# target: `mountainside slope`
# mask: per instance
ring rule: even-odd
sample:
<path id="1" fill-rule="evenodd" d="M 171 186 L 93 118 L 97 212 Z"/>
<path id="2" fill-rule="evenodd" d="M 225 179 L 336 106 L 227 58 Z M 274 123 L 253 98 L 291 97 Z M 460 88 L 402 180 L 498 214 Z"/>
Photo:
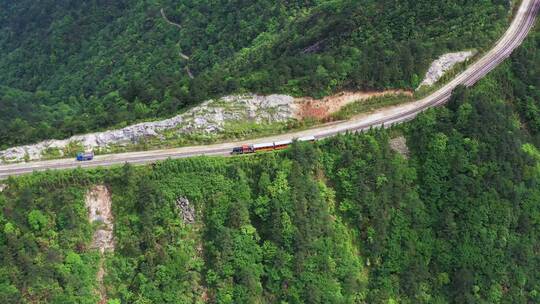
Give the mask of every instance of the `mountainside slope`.
<path id="1" fill-rule="evenodd" d="M 151 166 L 45 172 L 6 180 L 0 193 L 0 303 L 96 303 L 99 254 L 90 247 L 93 231 L 99 230 L 99 225 L 90 225 L 84 202 L 85 193 L 95 185 L 107 184 L 111 194 L 116 250 L 107 257 L 105 282 L 108 299 L 129 303 L 304 303 L 540 303 L 540 174 L 539 127 L 540 32 L 536 29 L 512 57 L 472 88 L 458 88 L 446 106 L 431 109 L 398 129 L 375 130 L 368 133 L 343 135 L 315 143 L 297 144 L 285 151 L 230 158 L 203 157 L 162 162 Z M 396 133 L 405 137 L 406 159 L 394 152 L 388 142 Z"/>
<path id="2" fill-rule="evenodd" d="M 401 88 L 415 87 L 433 59 L 445 51 L 485 47 L 503 30 L 509 10 L 508 1 L 496 0 L 479 2 L 463 1 L 444 2 L 422 1 L 371 0 L 301 1 L 278 2 L 263 0 L 246 3 L 242 1 L 141 1 L 133 0 L 111 1 L 37 1 L 24 0 L 0 2 L 0 52 L 7 55 L 0 57 L 0 120 L 4 124 L 0 131 L 0 148 L 53 137 L 60 138 L 152 117 L 168 116 L 190 105 L 212 97 L 235 92 L 276 93 L 321 96 L 342 88 L 360 89 Z"/>

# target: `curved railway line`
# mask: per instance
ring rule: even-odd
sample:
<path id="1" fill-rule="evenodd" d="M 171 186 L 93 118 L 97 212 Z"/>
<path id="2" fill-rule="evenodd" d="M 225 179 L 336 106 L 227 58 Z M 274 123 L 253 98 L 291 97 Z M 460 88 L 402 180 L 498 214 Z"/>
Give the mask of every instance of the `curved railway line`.
<path id="1" fill-rule="evenodd" d="M 348 131 L 359 131 L 375 127 L 388 126 L 405 122 L 411 120 L 426 109 L 444 104 L 450 97 L 454 88 L 460 85 L 471 86 L 491 71 L 507 58 L 523 41 L 534 25 L 537 14 L 540 9 L 540 0 L 523 0 L 517 13 L 509 28 L 490 51 L 447 84 L 423 99 L 413 102 L 404 104 L 350 120 L 320 127 L 300 132 L 296 132 L 252 140 L 252 144 L 267 142 L 287 141 L 296 138 L 311 136 L 320 139 L 333 136 Z M 4 179 L 10 176 L 20 175 L 38 171 L 75 168 L 79 167 L 86 168 L 111 166 L 125 163 L 144 164 L 171 158 L 184 158 L 203 155 L 228 155 L 232 149 L 242 144 L 238 142 L 230 142 L 216 145 L 186 147 L 173 149 L 115 154 L 96 156 L 93 161 L 81 163 L 71 159 L 56 160 L 14 164 L 0 166 L 0 179 Z"/>

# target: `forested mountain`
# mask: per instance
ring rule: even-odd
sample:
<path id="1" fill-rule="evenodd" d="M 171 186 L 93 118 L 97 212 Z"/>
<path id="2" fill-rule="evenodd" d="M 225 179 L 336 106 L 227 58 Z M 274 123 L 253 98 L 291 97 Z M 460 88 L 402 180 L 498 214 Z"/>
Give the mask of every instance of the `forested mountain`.
<path id="1" fill-rule="evenodd" d="M 136 120 L 170 115 L 207 98 L 235 92 L 278 93 L 321 96 L 343 88 L 360 89 L 407 88 L 415 87 L 431 61 L 445 51 L 487 47 L 504 30 L 509 12 L 509 0 L 469 1 L 389 0 L 275 1 L 265 0 L 249 1 L 95 0 L 91 1 L 51 0 L 6 0 L 0 4 L 0 149 L 52 137 L 58 138 L 113 126 L 121 126 Z"/>
<path id="2" fill-rule="evenodd" d="M 296 144 L 286 151 L 234 158 L 200 158 L 166 161 L 153 166 L 40 173 L 8 180 L 6 189 L 0 195 L 0 303 L 96 303 L 96 252 L 87 248 L 93 227 L 87 221 L 83 200 L 84 193 L 91 185 L 104 184 L 111 189 L 115 222 L 116 252 L 108 256 L 105 280 L 110 303 L 503 303 L 540 303 L 540 198 L 539 101 L 540 31 L 535 31 L 513 57 L 472 88 L 457 88 L 447 106 L 429 110 L 399 129 L 371 131 L 365 134 L 347 134 L 315 143 Z M 389 139 L 397 133 L 406 136 L 410 152 L 407 159 L 390 149 Z M 192 224 L 182 220 L 176 204 L 179 198 L 188 199 L 197 211 Z"/>

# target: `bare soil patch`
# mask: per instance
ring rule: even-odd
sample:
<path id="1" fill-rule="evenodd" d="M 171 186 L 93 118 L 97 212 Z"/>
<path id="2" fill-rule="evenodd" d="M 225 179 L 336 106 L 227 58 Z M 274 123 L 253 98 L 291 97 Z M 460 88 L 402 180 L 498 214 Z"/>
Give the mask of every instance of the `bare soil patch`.
<path id="1" fill-rule="evenodd" d="M 329 117 L 332 114 L 339 111 L 343 107 L 351 103 L 368 99 L 374 97 L 403 94 L 412 96 L 413 93 L 409 91 L 399 90 L 388 90 L 384 91 L 358 92 L 347 91 L 341 92 L 335 95 L 325 97 L 321 99 L 315 99 L 307 97 L 301 98 L 297 98 L 295 102 L 297 110 L 296 113 L 297 119 L 304 119 L 309 118 L 322 120 Z"/>

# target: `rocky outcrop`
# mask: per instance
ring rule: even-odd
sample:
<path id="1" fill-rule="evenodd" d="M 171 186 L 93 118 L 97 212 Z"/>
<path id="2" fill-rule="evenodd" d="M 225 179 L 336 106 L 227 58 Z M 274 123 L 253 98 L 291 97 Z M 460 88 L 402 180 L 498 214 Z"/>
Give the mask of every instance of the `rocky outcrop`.
<path id="1" fill-rule="evenodd" d="M 112 144 L 121 144 L 134 143 L 141 138 L 154 136 L 158 135 L 157 131 L 173 128 L 183 121 L 181 115 L 176 117 L 161 121 L 136 124 L 122 129 L 88 134 L 75 136 L 65 140 L 49 140 L 35 144 L 11 148 L 0 152 L 0 162 L 21 161 L 26 159 L 31 160 L 37 160 L 41 158 L 45 151 L 52 149 L 58 149 L 60 152 L 71 144 L 78 144 L 82 146 L 87 150 L 92 150 L 96 148 L 104 148 Z"/>
<path id="2" fill-rule="evenodd" d="M 154 138 L 164 139 L 166 130 L 168 136 L 172 134 L 179 137 L 194 134 L 216 134 L 224 131 L 227 124 L 238 123 L 256 123 L 260 124 L 284 122 L 309 118 L 323 119 L 350 103 L 364 100 L 374 97 L 388 95 L 411 95 L 411 92 L 395 90 L 390 90 L 379 92 L 342 92 L 322 99 L 304 98 L 296 98 L 286 95 L 274 95 L 264 96 L 251 94 L 235 95 L 207 101 L 195 107 L 184 113 L 171 118 L 159 121 L 139 123 L 120 129 L 74 136 L 64 140 L 48 140 L 36 144 L 10 148 L 0 152 L 0 164 L 3 163 L 38 160 L 54 151 L 54 155 L 64 156 L 64 151 L 82 150 L 89 151 L 105 151 L 114 146 L 126 146 L 138 143 L 145 139 Z"/>
<path id="3" fill-rule="evenodd" d="M 98 226 L 94 233 L 91 245 L 91 248 L 100 251 L 100 256 L 96 278 L 99 287 L 96 291 L 100 299 L 98 303 L 107 303 L 107 289 L 104 283 L 104 279 L 106 272 L 104 261 L 105 259 L 103 255 L 108 252 L 113 252 L 115 248 L 115 244 L 113 232 L 114 228 L 114 220 L 112 212 L 112 202 L 111 195 L 107 187 L 103 185 L 91 187 L 86 194 L 85 203 L 88 213 L 88 218 L 91 224 L 97 223 Z"/>
<path id="4" fill-rule="evenodd" d="M 400 136 L 389 140 L 389 144 L 391 149 L 397 153 L 400 154 L 407 159 L 409 158 L 410 152 L 408 147 L 407 144 L 406 138 L 404 136 Z"/>
<path id="5" fill-rule="evenodd" d="M 91 248 L 99 250 L 102 253 L 114 251 L 113 223 L 114 221 L 112 213 L 112 201 L 110 193 L 107 187 L 100 185 L 94 187 L 87 192 L 85 199 L 85 203 L 88 213 L 89 221 L 92 223 L 99 223 L 99 227 L 94 233 Z"/>
<path id="6" fill-rule="evenodd" d="M 433 62 L 427 73 L 422 83 L 420 84 L 419 88 L 425 86 L 430 86 L 436 83 L 446 72 L 452 68 L 455 64 L 463 62 L 475 55 L 476 51 L 464 51 L 462 52 L 448 53 L 443 55 Z"/>
<path id="7" fill-rule="evenodd" d="M 268 123 L 286 121 L 295 118 L 295 106 L 293 97 L 285 95 L 276 95 L 264 96 L 248 94 L 224 97 L 220 99 L 206 101 L 199 106 L 172 118 L 160 121 L 140 123 L 120 129 L 75 136 L 65 140 L 48 140 L 36 144 L 11 148 L 0 152 L 0 162 L 15 162 L 27 160 L 40 160 L 46 151 L 53 149 L 61 152 L 72 144 L 79 145 L 86 150 L 93 150 L 107 148 L 113 145 L 126 145 L 136 143 L 144 138 L 159 137 L 161 132 L 167 130 L 175 130 L 180 134 L 207 133 L 216 133 L 223 130 L 226 123 L 241 121 L 245 122 Z"/>
<path id="8" fill-rule="evenodd" d="M 195 210 L 193 206 L 192 206 L 187 198 L 181 197 L 176 200 L 176 206 L 182 219 L 184 223 L 189 224 L 193 224 L 195 221 Z"/>

